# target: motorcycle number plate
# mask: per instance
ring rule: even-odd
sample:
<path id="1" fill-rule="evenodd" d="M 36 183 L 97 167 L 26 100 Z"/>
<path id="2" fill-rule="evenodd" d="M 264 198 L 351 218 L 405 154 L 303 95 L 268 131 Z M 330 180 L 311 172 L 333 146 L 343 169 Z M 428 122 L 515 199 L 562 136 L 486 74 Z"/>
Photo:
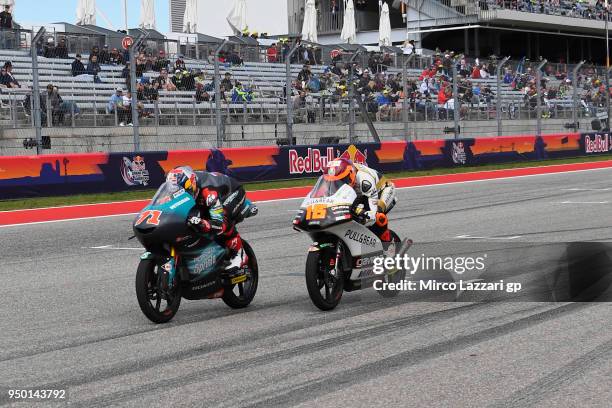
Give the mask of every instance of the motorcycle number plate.
<path id="1" fill-rule="evenodd" d="M 325 204 L 313 204 L 309 206 L 308 205 L 306 212 L 306 220 L 320 220 L 325 218 L 327 214 L 327 210 L 328 206 Z"/>

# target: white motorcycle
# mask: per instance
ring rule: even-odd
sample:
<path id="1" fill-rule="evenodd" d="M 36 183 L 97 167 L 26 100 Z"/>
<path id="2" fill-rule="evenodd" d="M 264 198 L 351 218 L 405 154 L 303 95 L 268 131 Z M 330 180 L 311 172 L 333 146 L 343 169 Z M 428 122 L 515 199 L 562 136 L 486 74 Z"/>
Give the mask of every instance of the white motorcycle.
<path id="1" fill-rule="evenodd" d="M 305 272 L 307 289 L 312 302 L 321 310 L 332 310 L 338 305 L 344 291 L 348 292 L 369 287 L 378 279 L 386 283 L 397 283 L 405 278 L 405 271 L 391 271 L 378 275 L 373 272 L 375 259 L 384 255 L 388 256 L 403 255 L 413 241 L 407 240 L 403 244 L 395 232 L 391 231 L 392 243 L 383 242 L 365 226 L 355 220 L 359 219 L 354 210 L 360 205 L 355 202 L 357 195 L 353 188 L 341 180 L 327 180 L 322 175 L 304 200 L 293 222 L 293 229 L 307 232 L 314 241 L 309 249 Z M 375 285 L 384 288 L 376 291 L 383 297 L 394 297 L 399 291 L 386 289 L 386 285 Z"/>

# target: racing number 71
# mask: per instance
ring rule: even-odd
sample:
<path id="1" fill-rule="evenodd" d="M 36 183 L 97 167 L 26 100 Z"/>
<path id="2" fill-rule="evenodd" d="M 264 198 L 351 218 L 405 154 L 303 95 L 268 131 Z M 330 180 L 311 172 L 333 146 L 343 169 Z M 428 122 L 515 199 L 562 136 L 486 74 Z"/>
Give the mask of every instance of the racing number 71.
<path id="1" fill-rule="evenodd" d="M 141 213 L 139 218 L 134 225 L 138 225 L 146 221 L 148 225 L 149 224 L 155 225 L 159 225 L 159 218 L 161 214 L 161 211 L 157 210 L 146 210 Z"/>
<path id="2" fill-rule="evenodd" d="M 306 216 L 306 220 L 313 220 L 322 219 L 326 217 L 327 206 L 323 204 L 315 204 L 307 207 Z"/>

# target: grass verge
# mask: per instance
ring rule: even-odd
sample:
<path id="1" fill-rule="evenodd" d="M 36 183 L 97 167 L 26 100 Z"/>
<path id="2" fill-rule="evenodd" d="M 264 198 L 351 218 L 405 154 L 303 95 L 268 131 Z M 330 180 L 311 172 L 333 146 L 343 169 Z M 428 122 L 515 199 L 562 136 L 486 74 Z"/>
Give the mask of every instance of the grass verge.
<path id="1" fill-rule="evenodd" d="M 117 201 L 123 201 L 144 199 L 151 198 L 156 189 L 110 193 L 85 194 L 68 196 L 31 198 L 0 201 L 0 211 L 68 205 L 89 204 Z M 461 167 L 457 168 L 442 168 L 423 171 L 407 171 L 388 173 L 387 175 L 391 178 L 417 177 L 422 176 L 451 174 L 490 170 L 497 170 L 528 167 L 535 167 L 559 164 L 565 164 L 602 161 L 612 159 L 612 154 L 586 157 L 558 159 L 539 161 L 531 161 Z M 245 183 L 246 191 L 273 189 L 313 185 L 316 178 L 307 178 L 303 179 L 263 182 Z"/>

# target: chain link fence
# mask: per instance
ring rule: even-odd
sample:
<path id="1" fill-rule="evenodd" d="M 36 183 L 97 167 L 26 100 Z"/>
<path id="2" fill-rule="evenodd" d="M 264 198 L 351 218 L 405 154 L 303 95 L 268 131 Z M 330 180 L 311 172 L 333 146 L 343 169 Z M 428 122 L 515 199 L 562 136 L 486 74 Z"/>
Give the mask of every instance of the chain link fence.
<path id="1" fill-rule="evenodd" d="M 583 64 L 570 65 L 536 61 L 490 58 L 478 60 L 452 54 L 404 55 L 392 47 L 374 50 L 360 46 L 325 46 L 274 39 L 263 40 L 239 39 L 190 45 L 177 40 L 142 41 L 135 44 L 133 64 L 125 63 L 128 53 L 110 51 L 111 56 L 92 51 L 80 51 L 80 62 L 73 51 L 64 58 L 44 56 L 39 44 L 45 44 L 43 35 L 31 50 L 0 48 L 0 56 L 6 63 L 0 76 L 0 155 L 43 153 L 186 149 L 195 148 L 327 143 L 388 140 L 414 140 L 523 134 L 548 134 L 607 128 L 609 105 L 606 68 Z"/>

